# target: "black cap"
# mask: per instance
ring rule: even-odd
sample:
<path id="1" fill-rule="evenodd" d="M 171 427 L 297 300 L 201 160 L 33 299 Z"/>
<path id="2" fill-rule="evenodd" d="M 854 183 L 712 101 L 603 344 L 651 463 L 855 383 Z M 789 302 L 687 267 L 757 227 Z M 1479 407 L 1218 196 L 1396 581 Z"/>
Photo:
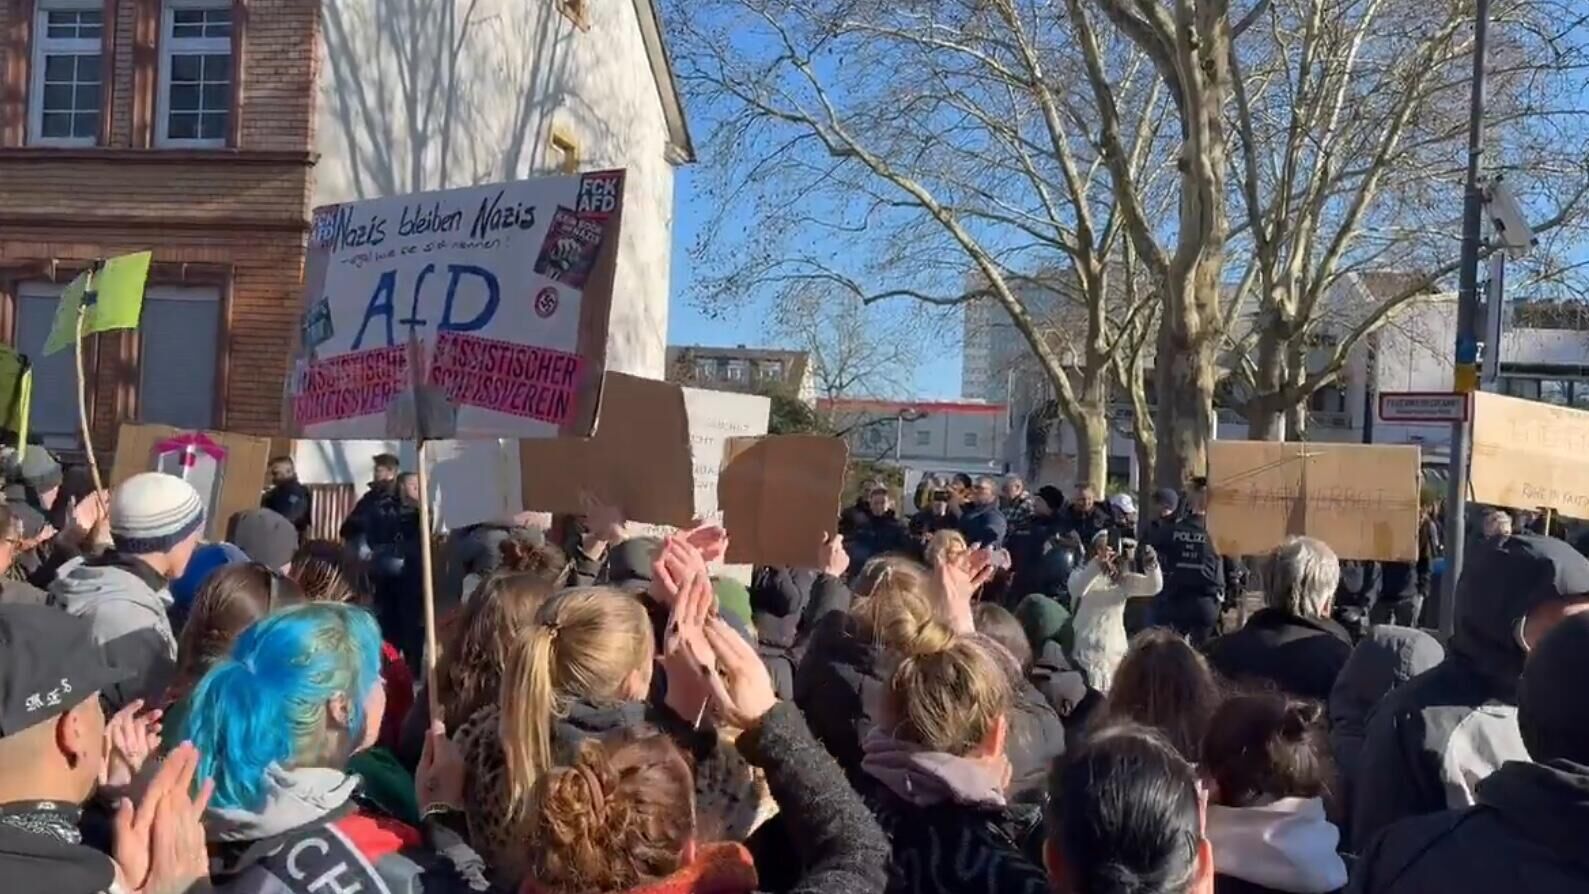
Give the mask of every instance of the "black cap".
<path id="1" fill-rule="evenodd" d="M 279 570 L 289 565 L 299 546 L 299 532 L 286 518 L 271 509 L 258 508 L 238 512 L 230 518 L 228 530 L 228 540 L 239 548 L 252 560 L 274 570 Z"/>
<path id="2" fill-rule="evenodd" d="M 71 710 L 91 696 L 127 679 L 131 674 L 108 665 L 100 647 L 92 639 L 89 622 L 54 607 L 22 604 L 0 605 L 0 738 L 8 737 Z"/>
<path id="3" fill-rule="evenodd" d="M 1155 491 L 1155 501 L 1162 510 L 1173 513 L 1178 509 L 1180 500 L 1178 492 L 1171 488 L 1163 488 Z"/>

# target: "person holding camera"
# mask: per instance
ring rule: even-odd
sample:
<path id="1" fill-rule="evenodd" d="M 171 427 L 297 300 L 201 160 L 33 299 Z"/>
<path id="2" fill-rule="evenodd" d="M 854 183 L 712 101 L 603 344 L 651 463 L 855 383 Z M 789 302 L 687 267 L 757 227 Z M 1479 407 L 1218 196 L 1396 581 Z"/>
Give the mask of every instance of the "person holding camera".
<path id="1" fill-rule="evenodd" d="M 1143 573 L 1127 572 L 1128 565 L 1122 554 L 1123 542 L 1118 530 L 1099 531 L 1091 540 L 1089 562 L 1071 574 L 1068 589 L 1073 601 L 1074 660 L 1087 674 L 1089 686 L 1107 695 L 1116 669 L 1126 653 L 1129 644 L 1124 624 L 1124 611 L 1128 598 L 1156 596 L 1164 584 L 1156 553 L 1147 545 L 1141 547 Z"/>

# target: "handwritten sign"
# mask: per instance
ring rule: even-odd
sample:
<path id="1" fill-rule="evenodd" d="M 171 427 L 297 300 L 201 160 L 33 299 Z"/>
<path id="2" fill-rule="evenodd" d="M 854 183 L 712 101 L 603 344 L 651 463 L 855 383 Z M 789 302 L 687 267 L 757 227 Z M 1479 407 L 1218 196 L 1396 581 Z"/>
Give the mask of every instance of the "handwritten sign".
<path id="1" fill-rule="evenodd" d="M 1340 558 L 1385 561 L 1413 561 L 1417 559 L 1420 468 L 1420 452 L 1417 446 L 1223 441 L 1209 444 L 1210 499 L 1208 525 L 1219 552 L 1225 555 L 1265 554 L 1293 535 L 1310 535 L 1329 544 Z"/>
<path id="2" fill-rule="evenodd" d="M 270 438 L 215 431 L 186 431 L 165 425 L 122 423 L 117 441 L 110 485 L 113 489 L 132 475 L 147 471 L 161 471 L 181 477 L 194 486 L 206 508 L 206 537 L 212 541 L 224 540 L 228 520 L 234 513 L 258 506 L 271 451 Z"/>
<path id="3" fill-rule="evenodd" d="M 1471 484 L 1474 499 L 1478 502 L 1523 509 L 1549 508 L 1571 518 L 1589 518 L 1589 412 L 1485 392 L 1474 393 Z"/>
<path id="4" fill-rule="evenodd" d="M 283 412 L 292 435 L 313 438 L 395 438 L 401 414 L 387 413 L 400 396 L 420 386 L 455 410 L 457 438 L 588 436 L 594 429 L 603 372 L 614 268 L 623 207 L 624 171 L 606 171 L 370 200 L 316 208 L 311 234 L 299 346 Z"/>
<path id="5" fill-rule="evenodd" d="M 771 401 L 766 397 L 700 389 L 682 388 L 687 418 L 695 497 L 695 516 L 704 519 L 714 516 L 718 513 L 717 486 L 725 456 L 725 449 L 730 438 L 752 437 L 766 434 L 769 425 Z"/>
<path id="6" fill-rule="evenodd" d="M 813 435 L 777 435 L 757 438 L 733 438 L 728 441 L 726 463 L 718 483 L 718 498 L 730 538 L 727 562 L 781 565 L 803 568 L 816 568 L 823 536 L 834 531 L 848 459 L 848 447 L 842 438 Z"/>

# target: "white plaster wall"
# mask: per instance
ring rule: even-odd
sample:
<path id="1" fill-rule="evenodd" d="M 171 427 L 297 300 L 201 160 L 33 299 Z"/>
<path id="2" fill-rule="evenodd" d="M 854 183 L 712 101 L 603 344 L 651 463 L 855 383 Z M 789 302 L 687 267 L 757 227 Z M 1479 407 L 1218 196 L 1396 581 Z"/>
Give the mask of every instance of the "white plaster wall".
<path id="1" fill-rule="evenodd" d="M 582 171 L 624 167 L 629 173 L 608 347 L 608 368 L 658 378 L 664 376 L 674 171 L 667 157 L 667 126 L 633 4 L 627 0 L 590 2 L 590 29 L 582 31 L 549 0 L 429 0 L 415 4 L 387 0 L 324 0 L 315 204 L 468 185 L 553 172 L 560 156 L 551 145 L 554 130 L 577 143 Z"/>

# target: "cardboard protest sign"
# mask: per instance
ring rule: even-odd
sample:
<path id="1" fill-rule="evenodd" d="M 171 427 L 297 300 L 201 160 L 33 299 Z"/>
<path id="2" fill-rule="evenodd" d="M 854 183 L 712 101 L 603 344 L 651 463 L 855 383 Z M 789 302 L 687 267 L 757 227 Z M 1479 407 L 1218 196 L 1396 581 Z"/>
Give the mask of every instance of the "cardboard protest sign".
<path id="1" fill-rule="evenodd" d="M 198 492 L 206 508 L 206 537 L 211 540 L 223 540 L 230 517 L 237 512 L 258 507 L 271 452 L 269 438 L 214 431 L 185 431 L 169 426 L 125 422 L 120 429 L 110 484 L 112 488 L 134 475 L 146 471 L 160 471 L 186 479 Z"/>
<path id="2" fill-rule="evenodd" d="M 1572 518 L 1589 518 L 1589 412 L 1486 392 L 1473 393 L 1472 461 L 1470 481 L 1474 501 L 1522 509 L 1548 508 Z"/>
<path id="3" fill-rule="evenodd" d="M 524 509 L 572 513 L 584 513 L 588 496 L 622 510 L 628 520 L 678 526 L 690 525 L 694 510 L 691 456 L 684 397 L 678 385 L 610 372 L 601 396 L 601 422 L 591 438 L 524 439 L 518 445 Z"/>
<path id="4" fill-rule="evenodd" d="M 13 350 L 0 346 L 0 429 L 14 433 L 18 446 L 27 444 L 33 380 L 32 367 L 27 357 Z"/>
<path id="5" fill-rule="evenodd" d="M 1209 443 L 1209 494 L 1208 529 L 1221 555 L 1265 554 L 1292 535 L 1307 535 L 1324 541 L 1343 559 L 1410 561 L 1416 560 L 1421 455 L 1417 446 L 1245 441 L 1218 441 Z"/>
<path id="6" fill-rule="evenodd" d="M 844 439 L 817 435 L 776 435 L 757 438 L 735 438 L 728 441 L 727 459 L 718 483 L 718 502 L 730 537 L 726 562 L 815 567 L 823 536 L 835 531 L 848 458 L 848 449 Z"/>
<path id="7" fill-rule="evenodd" d="M 694 510 L 696 518 L 707 519 L 718 513 L 717 486 L 724 459 L 726 445 L 730 438 L 753 437 L 766 434 L 770 419 L 771 400 L 767 397 L 685 387 L 683 391 L 689 433 L 695 497 Z"/>
<path id="8" fill-rule="evenodd" d="M 47 357 L 76 342 L 79 306 L 84 308 L 83 335 L 115 330 L 137 328 L 152 254 L 146 251 L 112 258 L 80 274 L 63 291 L 43 352 Z"/>
<path id="9" fill-rule="evenodd" d="M 457 438 L 588 436 L 594 428 L 604 365 L 612 286 L 624 195 L 624 171 L 605 171 L 354 202 L 316 208 L 311 235 L 298 352 L 288 386 L 285 416 L 291 434 L 314 438 L 391 438 L 415 420 L 412 400 L 394 416 L 388 410 L 417 382 L 438 392 L 452 406 Z"/>

